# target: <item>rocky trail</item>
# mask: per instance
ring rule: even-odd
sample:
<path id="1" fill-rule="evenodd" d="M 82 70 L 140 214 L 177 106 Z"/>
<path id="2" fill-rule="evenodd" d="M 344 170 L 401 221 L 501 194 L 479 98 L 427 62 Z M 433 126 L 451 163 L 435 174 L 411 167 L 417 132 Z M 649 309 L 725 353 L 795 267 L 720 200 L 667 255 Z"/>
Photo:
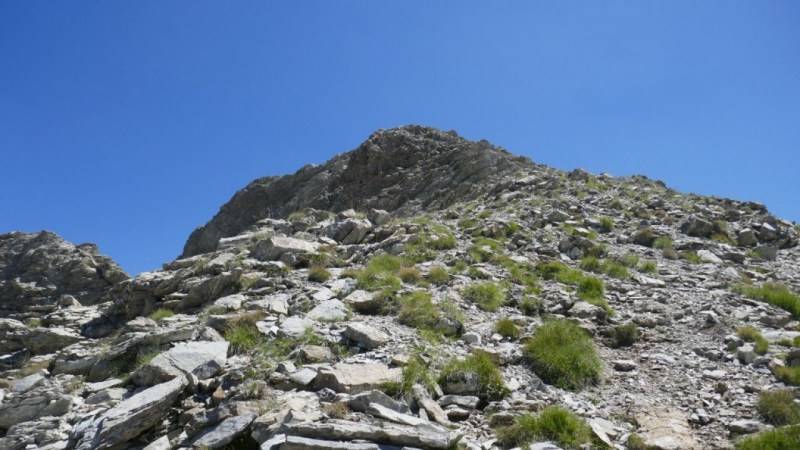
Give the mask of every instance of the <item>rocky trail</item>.
<path id="1" fill-rule="evenodd" d="M 791 432 L 800 418 L 795 385 L 800 383 L 800 255 L 797 226 L 772 216 L 762 204 L 680 193 L 643 176 L 617 178 L 578 170 L 567 173 L 539 165 L 493 146 L 429 128 L 412 126 L 377 132 L 357 149 L 292 175 L 253 181 L 189 238 L 182 257 L 132 279 L 91 246 L 75 246 L 48 232 L 0 235 L 0 449 L 208 449 L 499 449 L 503 448 L 732 449 L 758 433 Z M 789 392 L 781 417 L 763 405 L 769 394 Z"/>

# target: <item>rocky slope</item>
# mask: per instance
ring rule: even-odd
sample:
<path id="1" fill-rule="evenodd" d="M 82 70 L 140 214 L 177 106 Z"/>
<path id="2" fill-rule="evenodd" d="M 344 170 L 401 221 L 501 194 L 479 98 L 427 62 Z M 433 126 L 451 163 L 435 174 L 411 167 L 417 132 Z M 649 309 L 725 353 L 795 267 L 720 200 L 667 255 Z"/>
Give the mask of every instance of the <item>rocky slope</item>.
<path id="1" fill-rule="evenodd" d="M 799 384 L 800 302 L 800 254 L 797 228 L 773 216 L 760 204 L 682 194 L 644 177 L 617 178 L 577 171 L 566 173 L 536 165 L 489 146 L 423 127 L 406 127 L 377 133 L 356 150 L 290 176 L 253 182 L 189 239 L 185 257 L 107 288 L 99 305 L 54 309 L 34 324 L 0 318 L 0 342 L 4 342 L 0 390 L 0 448 L 147 448 L 376 449 L 411 448 L 586 448 L 729 449 L 744 437 L 777 426 L 775 418 L 756 407 L 760 397 Z M 576 420 L 574 440 L 545 433 L 549 429 L 513 426 L 567 410 Z M 382 178 L 381 172 L 400 167 L 408 178 Z M 545 331 L 562 326 L 556 339 L 545 339 Z M 59 339 L 39 339 L 42 333 L 59 333 Z M 566 355 L 560 362 L 547 361 L 548 355 Z"/>

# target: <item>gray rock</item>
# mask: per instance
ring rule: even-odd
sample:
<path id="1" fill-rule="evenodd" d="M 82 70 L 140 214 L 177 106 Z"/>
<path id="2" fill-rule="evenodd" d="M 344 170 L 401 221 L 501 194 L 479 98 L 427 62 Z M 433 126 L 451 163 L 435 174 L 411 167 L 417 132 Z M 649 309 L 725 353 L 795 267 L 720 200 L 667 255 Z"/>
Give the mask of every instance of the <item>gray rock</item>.
<path id="1" fill-rule="evenodd" d="M 213 302 L 214 306 L 227 309 L 229 311 L 234 311 L 240 309 L 243 303 L 243 302 L 247 300 L 247 296 L 240 294 L 235 294 L 227 296 L 218 299 Z"/>
<path id="2" fill-rule="evenodd" d="M 22 341 L 26 348 L 35 353 L 40 354 L 52 353 L 75 343 L 82 341 L 83 339 L 80 335 L 73 331 L 62 328 L 35 328 L 22 335 Z"/>
<path id="3" fill-rule="evenodd" d="M 86 398 L 85 403 L 90 405 L 105 404 L 112 406 L 127 397 L 128 393 L 128 390 L 124 388 L 112 388 L 97 392 L 92 394 Z"/>
<path id="4" fill-rule="evenodd" d="M 319 372 L 314 384 L 315 391 L 325 388 L 329 388 L 337 392 L 341 392 L 353 394 L 363 392 L 374 389 L 386 382 L 399 381 L 401 374 L 401 368 L 390 368 L 383 364 L 377 363 L 356 364 L 338 363 L 330 368 L 323 367 L 319 369 Z"/>
<path id="5" fill-rule="evenodd" d="M 477 408 L 479 401 L 479 397 L 473 396 L 446 395 L 438 399 L 439 406 L 446 407 L 452 405 L 454 405 L 469 409 L 473 409 Z"/>
<path id="6" fill-rule="evenodd" d="M 384 225 L 391 221 L 391 215 L 388 211 L 372 208 L 374 209 L 370 209 L 367 215 L 368 220 L 377 226 Z"/>
<path id="7" fill-rule="evenodd" d="M 446 428 L 433 424 L 414 426 L 403 425 L 386 422 L 380 425 L 373 425 L 361 422 L 358 423 L 340 420 L 330 420 L 324 423 L 300 422 L 286 424 L 280 428 L 279 433 L 295 436 L 316 439 L 349 440 L 365 440 L 374 442 L 378 444 L 387 444 L 432 449 L 446 449 L 451 447 L 462 437 L 455 432 L 450 432 Z"/>
<path id="8" fill-rule="evenodd" d="M 637 364 L 631 360 L 615 360 L 612 362 L 614 370 L 625 372 L 633 371 L 637 368 Z"/>
<path id="9" fill-rule="evenodd" d="M 161 419 L 163 412 L 173 404 L 188 383 L 185 377 L 177 377 L 170 381 L 149 388 L 121 402 L 87 423 L 76 427 L 74 436 L 78 441 L 75 448 L 79 450 L 87 450 L 105 448 L 109 448 L 128 441 L 154 425 Z"/>
<path id="10" fill-rule="evenodd" d="M 716 264 L 721 264 L 723 263 L 722 259 L 717 256 L 713 253 L 707 250 L 703 249 L 697 251 L 697 256 L 705 262 Z"/>
<path id="11" fill-rule="evenodd" d="M 343 245 L 351 245 L 361 243 L 368 232 L 372 230 L 372 225 L 369 220 L 348 219 L 340 222 L 336 222 L 329 227 L 327 231 L 327 235 Z"/>
<path id="12" fill-rule="evenodd" d="M 142 450 L 171 450 L 172 447 L 170 442 L 168 436 L 162 436 L 149 444 Z"/>
<path id="13" fill-rule="evenodd" d="M 265 261 L 274 261 L 280 259 L 285 253 L 296 254 L 310 254 L 318 252 L 319 244 L 299 239 L 282 236 L 275 236 L 258 242 L 253 250 L 252 257 Z"/>
<path id="14" fill-rule="evenodd" d="M 530 445 L 529 449 L 532 450 L 562 450 L 562 448 L 550 442 L 546 442 L 542 443 L 535 443 Z"/>
<path id="15" fill-rule="evenodd" d="M 356 290 L 350 294 L 344 299 L 344 303 L 351 307 L 355 311 L 366 314 L 377 312 L 380 306 L 380 304 L 375 298 L 373 293 L 361 290 Z"/>
<path id="16" fill-rule="evenodd" d="M 362 412 L 366 412 L 369 405 L 375 404 L 379 404 L 384 407 L 391 409 L 397 412 L 408 414 L 410 410 L 407 404 L 395 400 L 382 392 L 378 390 L 373 390 L 351 396 L 348 402 L 349 407 L 355 411 Z"/>
<path id="17" fill-rule="evenodd" d="M 347 326 L 343 333 L 344 336 L 354 342 L 360 347 L 366 350 L 372 350 L 382 346 L 389 342 L 390 338 L 387 334 L 369 325 L 359 322 L 352 322 L 347 324 Z"/>
<path id="18" fill-rule="evenodd" d="M 299 317 L 289 317 L 280 324 L 279 333 L 282 337 L 293 338 L 297 338 L 303 335 L 307 329 L 313 327 L 313 322 Z"/>
<path id="19" fill-rule="evenodd" d="M 747 247 L 754 246 L 758 243 L 758 241 L 754 232 L 754 231 L 748 228 L 746 228 L 739 231 L 737 235 L 737 241 L 738 245 Z"/>
<path id="20" fill-rule="evenodd" d="M 238 416 L 229 418 L 218 424 L 200 433 L 192 442 L 192 446 L 196 448 L 204 448 L 215 449 L 223 447 L 232 442 L 241 435 L 246 432 L 251 423 L 255 420 L 256 414 L 247 414 L 249 415 Z"/>
<path id="21" fill-rule="evenodd" d="M 308 318 L 320 321 L 335 321 L 347 319 L 348 313 L 346 306 L 340 301 L 336 299 L 324 301 L 312 309 L 307 315 Z"/>
<path id="22" fill-rule="evenodd" d="M 22 393 L 7 398 L 0 406 L 0 428 L 7 429 L 11 426 L 46 416 L 60 417 L 66 414 L 73 408 L 74 400 L 66 391 L 64 385 L 75 378 L 69 375 L 40 380 L 35 389 L 29 389 Z"/>
<path id="23" fill-rule="evenodd" d="M 714 224 L 708 221 L 698 217 L 691 217 L 681 225 L 680 228 L 681 232 L 689 236 L 707 238 L 714 232 Z"/>
<path id="24" fill-rule="evenodd" d="M 702 450 L 702 446 L 697 442 L 685 416 L 681 413 L 676 411 L 656 410 L 641 411 L 636 417 L 640 427 L 637 432 L 646 445 L 661 450 Z"/>
<path id="25" fill-rule="evenodd" d="M 179 344 L 167 351 L 158 355 L 149 362 L 140 368 L 133 374 L 132 379 L 137 385 L 150 385 L 164 382 L 176 377 L 182 377 L 189 373 L 194 373 L 200 380 L 216 375 L 227 360 L 228 342 L 217 342 L 197 341 Z"/>
<path id="26" fill-rule="evenodd" d="M 462 340 L 468 344 L 473 345 L 480 345 L 481 343 L 481 338 L 480 334 L 473 332 L 467 332 L 469 333 L 465 333 L 461 336 Z"/>
<path id="27" fill-rule="evenodd" d="M 313 369 L 309 368 L 303 368 L 290 375 L 290 380 L 297 385 L 305 387 L 311 384 L 317 376 L 317 371 Z"/>
<path id="28" fill-rule="evenodd" d="M 22 394 L 38 386 L 44 382 L 47 375 L 46 371 L 43 370 L 39 372 L 28 376 L 23 378 L 16 381 L 13 386 L 11 392 L 16 395 Z"/>
<path id="29" fill-rule="evenodd" d="M 756 356 L 753 345 L 749 344 L 741 345 L 737 350 L 737 359 L 743 364 L 750 364 L 755 360 Z"/>
<path id="30" fill-rule="evenodd" d="M 738 434 L 750 434 L 757 433 L 764 429 L 764 425 L 758 421 L 752 420 L 735 420 L 728 425 L 729 430 L 733 433 Z"/>

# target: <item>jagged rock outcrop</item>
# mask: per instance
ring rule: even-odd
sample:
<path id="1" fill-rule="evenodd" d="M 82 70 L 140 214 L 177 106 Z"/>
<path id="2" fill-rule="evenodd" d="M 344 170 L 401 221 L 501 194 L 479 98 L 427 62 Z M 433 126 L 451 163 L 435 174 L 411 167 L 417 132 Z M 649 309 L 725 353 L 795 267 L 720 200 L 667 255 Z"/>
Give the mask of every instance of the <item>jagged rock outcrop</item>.
<path id="1" fill-rule="evenodd" d="M 79 303 L 86 306 L 98 303 L 114 285 L 130 277 L 109 258 L 100 254 L 96 246 L 92 244 L 74 245 L 48 230 L 37 233 L 16 232 L 0 235 L 0 317 L 26 318 L 39 316 L 57 309 L 63 304 Z"/>
<path id="2" fill-rule="evenodd" d="M 422 126 L 407 126 L 376 132 L 355 150 L 339 155 L 322 165 L 307 165 L 294 174 L 278 177 L 266 177 L 254 181 L 233 196 L 210 222 L 194 231 L 185 245 L 182 258 L 216 250 L 220 239 L 239 234 L 263 218 L 284 218 L 293 212 L 308 208 L 337 212 L 351 208 L 366 210 L 373 208 L 401 213 L 442 208 L 462 199 L 481 195 L 494 190 L 519 170 L 534 166 L 529 159 L 511 154 L 484 141 L 474 142 L 461 138 L 454 132 L 446 132 Z"/>

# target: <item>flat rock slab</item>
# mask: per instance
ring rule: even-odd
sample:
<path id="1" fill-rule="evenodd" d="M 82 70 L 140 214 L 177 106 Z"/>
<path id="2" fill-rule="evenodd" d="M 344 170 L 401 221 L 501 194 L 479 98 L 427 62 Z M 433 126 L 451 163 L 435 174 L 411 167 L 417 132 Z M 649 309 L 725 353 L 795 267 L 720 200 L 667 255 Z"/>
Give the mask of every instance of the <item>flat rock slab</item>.
<path id="1" fill-rule="evenodd" d="M 408 447 L 401 447 L 368 443 L 359 443 L 313 439 L 294 436 L 283 436 L 283 438 L 278 438 L 279 444 L 268 447 L 262 445 L 261 450 L 279 449 L 280 450 L 408 450 Z"/>
<path id="2" fill-rule="evenodd" d="M 79 450 L 89 450 L 109 448 L 128 441 L 134 438 L 163 419 L 163 414 L 176 400 L 188 383 L 185 377 L 178 377 L 168 382 L 156 385 L 147 389 L 132 397 L 123 401 L 105 412 L 84 427 L 79 425 L 77 428 L 84 431 L 75 448 Z"/>
<path id="3" fill-rule="evenodd" d="M 460 440 L 461 434 L 452 433 L 445 428 L 434 424 L 415 426 L 404 425 L 385 422 L 379 425 L 375 425 L 339 420 L 331 420 L 325 423 L 304 422 L 284 424 L 279 431 L 288 435 L 314 439 L 351 440 L 366 440 L 381 444 L 418 447 L 429 449 L 448 449 Z"/>
<path id="4" fill-rule="evenodd" d="M 282 236 L 275 236 L 258 242 L 253 254 L 254 257 L 263 261 L 269 261 L 278 260 L 284 253 L 303 254 L 316 253 L 319 247 L 319 244 L 294 238 Z"/>
<path id="5" fill-rule="evenodd" d="M 339 299 L 332 299 L 323 301 L 311 310 L 307 315 L 308 318 L 320 321 L 335 321 L 347 319 L 348 312 L 346 306 Z"/>
<path id="6" fill-rule="evenodd" d="M 313 327 L 313 322 L 299 317 L 289 317 L 279 325 L 279 333 L 282 337 L 293 338 L 297 338 L 303 335 L 306 331 L 306 329 Z"/>
<path id="7" fill-rule="evenodd" d="M 43 354 L 55 352 L 84 339 L 83 337 L 73 331 L 61 328 L 36 328 L 22 335 L 22 342 L 29 351 L 38 354 Z"/>
<path id="8" fill-rule="evenodd" d="M 232 442 L 246 431 L 250 425 L 257 416 L 253 414 L 231 417 L 212 427 L 200 433 L 192 442 L 192 446 L 196 448 L 204 448 L 215 449 L 223 447 Z"/>
<path id="9" fill-rule="evenodd" d="M 314 384 L 316 390 L 328 388 L 340 393 L 354 394 L 374 389 L 386 382 L 399 381 L 401 377 L 402 369 L 398 368 L 390 368 L 384 364 L 376 363 L 354 364 L 339 363 L 330 368 L 320 368 Z"/>
<path id="10" fill-rule="evenodd" d="M 675 411 L 653 410 L 637 414 L 636 418 L 640 426 L 638 433 L 647 446 L 651 447 L 657 450 L 702 450 L 700 444 L 695 440 L 688 422 L 686 418 L 682 413 Z"/>
<path id="11" fill-rule="evenodd" d="M 389 342 L 391 336 L 369 325 L 358 322 L 353 322 L 348 324 L 343 334 L 347 338 L 357 343 L 358 346 L 367 350 L 372 350 L 382 346 Z"/>
<path id="12" fill-rule="evenodd" d="M 189 373 L 193 373 L 200 379 L 205 379 L 215 375 L 227 361 L 228 342 L 197 341 L 182 343 L 165 352 L 158 355 L 134 373 L 132 380 L 138 385 L 151 385 L 167 381 L 176 377 L 182 377 Z"/>

